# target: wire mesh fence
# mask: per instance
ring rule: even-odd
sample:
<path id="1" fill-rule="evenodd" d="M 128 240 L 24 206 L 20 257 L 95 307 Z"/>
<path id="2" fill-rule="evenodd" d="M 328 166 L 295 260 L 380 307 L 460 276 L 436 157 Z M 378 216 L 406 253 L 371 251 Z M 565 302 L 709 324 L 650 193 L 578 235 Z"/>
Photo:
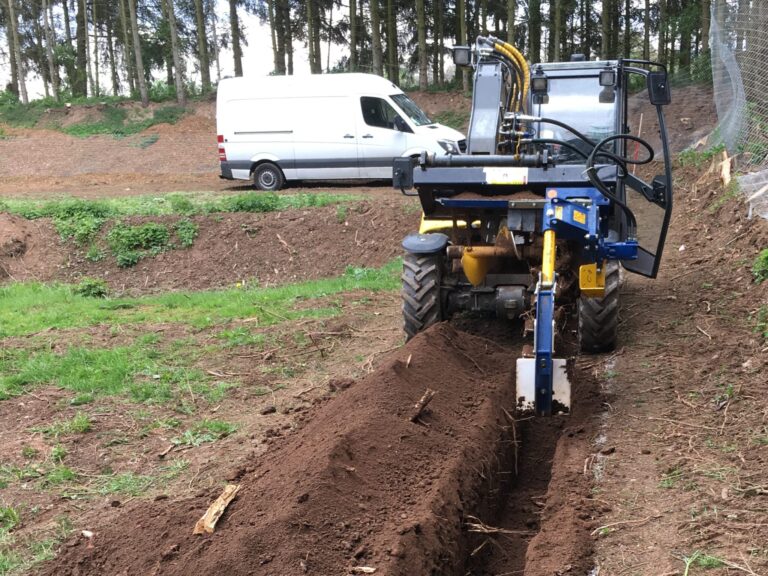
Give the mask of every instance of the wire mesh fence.
<path id="1" fill-rule="evenodd" d="M 751 172 L 739 179 L 740 186 L 749 201 L 750 211 L 768 219 L 768 0 L 712 0 L 710 39 L 713 85 L 718 118 L 718 124 L 710 140 L 714 144 L 723 144 L 731 154 L 739 156 L 739 165 Z"/>

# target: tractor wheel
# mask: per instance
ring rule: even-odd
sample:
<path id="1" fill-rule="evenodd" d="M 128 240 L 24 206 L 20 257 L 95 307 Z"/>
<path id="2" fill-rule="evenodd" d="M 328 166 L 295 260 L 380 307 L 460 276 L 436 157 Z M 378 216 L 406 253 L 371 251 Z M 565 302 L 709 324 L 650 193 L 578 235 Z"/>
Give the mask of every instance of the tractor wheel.
<path id="1" fill-rule="evenodd" d="M 593 298 L 583 296 L 579 297 L 578 312 L 578 335 L 581 352 L 592 353 L 609 352 L 615 348 L 617 340 L 619 308 L 620 267 L 617 261 L 609 261 L 606 266 L 605 293 L 603 297 Z"/>
<path id="2" fill-rule="evenodd" d="M 403 259 L 402 290 L 404 330 L 406 334 L 406 339 L 409 340 L 421 331 L 444 319 L 444 313 L 440 287 L 443 269 L 443 254 L 418 254 L 406 253 Z"/>
<path id="3" fill-rule="evenodd" d="M 258 190 L 272 191 L 276 191 L 282 188 L 285 182 L 283 174 L 280 168 L 276 165 L 270 162 L 266 162 L 257 166 L 253 172 L 254 184 Z"/>

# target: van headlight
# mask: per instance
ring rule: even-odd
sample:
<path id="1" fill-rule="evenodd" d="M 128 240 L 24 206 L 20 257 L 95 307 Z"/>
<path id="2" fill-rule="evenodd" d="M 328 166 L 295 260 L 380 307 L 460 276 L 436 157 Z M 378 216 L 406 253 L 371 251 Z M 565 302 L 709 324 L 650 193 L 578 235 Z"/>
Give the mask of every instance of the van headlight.
<path id="1" fill-rule="evenodd" d="M 459 154 L 460 152 L 458 145 L 455 141 L 449 140 L 438 140 L 438 143 L 445 152 L 449 154 Z"/>

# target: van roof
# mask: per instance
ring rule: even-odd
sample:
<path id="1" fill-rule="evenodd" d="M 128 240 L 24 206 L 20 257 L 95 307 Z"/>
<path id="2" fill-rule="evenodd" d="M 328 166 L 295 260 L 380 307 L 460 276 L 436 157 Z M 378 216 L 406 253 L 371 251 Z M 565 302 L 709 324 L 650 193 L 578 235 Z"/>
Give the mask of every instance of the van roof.
<path id="1" fill-rule="evenodd" d="M 401 89 L 383 77 L 371 74 L 357 73 L 336 73 L 332 74 L 316 74 L 304 76 L 277 76 L 224 78 L 220 81 L 218 89 L 219 98 L 226 94 L 233 95 L 245 90 L 261 96 L 298 96 L 343 95 L 370 92 L 392 94 L 402 93 Z"/>

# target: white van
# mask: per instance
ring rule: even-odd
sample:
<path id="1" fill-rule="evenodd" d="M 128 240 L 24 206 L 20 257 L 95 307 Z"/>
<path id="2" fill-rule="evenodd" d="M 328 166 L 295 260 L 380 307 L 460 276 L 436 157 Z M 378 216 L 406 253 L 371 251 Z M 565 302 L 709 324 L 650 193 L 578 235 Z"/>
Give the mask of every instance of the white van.
<path id="1" fill-rule="evenodd" d="M 351 73 L 304 76 L 275 76 L 256 78 L 227 78 L 219 83 L 217 101 L 217 128 L 221 178 L 252 180 L 258 189 L 279 190 L 286 181 L 308 179 L 392 179 L 393 158 L 419 155 L 423 150 L 440 154 L 450 152 L 457 153 L 465 148 L 465 137 L 458 131 L 431 121 L 421 109 L 395 85 L 383 78 L 375 75 Z"/>

